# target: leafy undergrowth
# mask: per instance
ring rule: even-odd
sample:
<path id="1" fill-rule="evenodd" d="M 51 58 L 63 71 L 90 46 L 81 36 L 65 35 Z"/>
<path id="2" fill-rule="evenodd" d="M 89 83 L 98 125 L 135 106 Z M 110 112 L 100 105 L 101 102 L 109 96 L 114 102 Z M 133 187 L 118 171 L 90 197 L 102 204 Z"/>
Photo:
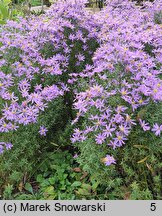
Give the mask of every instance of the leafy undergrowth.
<path id="1" fill-rule="evenodd" d="M 109 184 L 104 184 L 99 181 L 97 181 L 96 176 L 89 175 L 89 174 L 81 169 L 76 163 L 71 155 L 68 151 L 62 151 L 58 150 L 58 151 L 54 153 L 50 153 L 43 155 L 44 160 L 40 163 L 36 170 L 34 170 L 33 177 L 25 183 L 21 182 L 17 185 L 17 188 L 10 184 L 6 185 L 3 194 L 3 199 L 28 200 L 51 200 L 55 199 L 64 200 L 89 199 L 109 199 L 113 200 L 120 199 L 134 199 L 153 199 L 154 197 L 150 189 L 142 189 L 138 181 L 134 180 L 130 181 L 127 175 L 127 181 L 126 185 L 122 177 L 124 171 L 128 174 L 133 176 L 135 171 L 131 170 L 131 168 L 125 164 L 123 167 L 126 170 L 121 171 L 119 166 L 118 174 L 121 177 L 118 177 L 114 180 L 109 180 Z M 158 194 L 160 191 L 160 186 L 158 186 L 160 182 L 160 177 L 154 176 L 152 184 L 156 187 Z M 142 170 L 146 169 L 145 165 L 141 165 L 136 172 L 136 176 L 138 176 L 138 171 L 142 174 Z M 151 169 L 148 164 L 147 170 Z M 139 148 L 141 146 L 133 146 Z"/>

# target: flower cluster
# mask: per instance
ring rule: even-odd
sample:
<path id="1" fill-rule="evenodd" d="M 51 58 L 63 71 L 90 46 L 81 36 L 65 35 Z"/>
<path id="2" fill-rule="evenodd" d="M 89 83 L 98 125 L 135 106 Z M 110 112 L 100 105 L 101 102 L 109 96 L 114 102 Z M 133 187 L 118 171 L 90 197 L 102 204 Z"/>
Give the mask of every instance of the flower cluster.
<path id="1" fill-rule="evenodd" d="M 72 84 L 76 81 L 76 75 L 82 72 L 80 68 L 84 69 L 88 64 L 88 60 L 93 51 L 90 47 L 92 40 L 96 40 L 96 32 L 95 30 L 97 26 L 93 20 L 92 16 L 84 8 L 85 1 L 79 1 L 76 5 L 74 0 L 68 1 L 62 1 L 60 0 L 44 15 L 38 17 L 20 18 L 19 22 L 10 21 L 0 29 L 0 113 L 0 130 L 1 134 L 15 130 L 21 125 L 27 125 L 33 123 L 37 123 L 38 116 L 48 107 L 48 103 L 60 96 L 62 96 L 72 88 Z M 46 135 L 47 129 L 41 126 L 39 133 L 44 136 Z M 80 45 L 80 49 L 76 47 Z"/>
<path id="2" fill-rule="evenodd" d="M 11 131 L 17 130 L 20 125 L 25 125 L 37 123 L 39 115 L 47 108 L 50 102 L 69 93 L 72 99 L 75 97 L 73 105 L 77 112 L 76 117 L 73 121 L 74 124 L 79 121 L 81 116 L 82 124 L 77 128 L 75 128 L 71 140 L 73 143 L 78 142 L 83 142 L 90 138 L 99 146 L 108 145 L 106 157 L 102 160 L 106 166 L 117 163 L 109 149 L 115 149 L 124 145 L 129 140 L 129 136 L 134 127 L 141 127 L 144 132 L 152 131 L 156 136 L 160 136 L 162 132 L 162 121 L 151 124 L 139 114 L 142 109 L 150 104 L 157 104 L 162 102 L 162 94 L 161 65 L 162 59 L 161 14 L 162 8 L 161 1 L 157 0 L 152 3 L 145 2 L 142 7 L 128 0 L 108 0 L 107 5 L 102 11 L 93 15 L 85 9 L 86 0 L 70 0 L 66 1 L 59 0 L 45 14 L 37 17 L 31 17 L 24 19 L 20 18 L 19 22 L 10 21 L 0 29 L 0 131 L 4 139 L 4 133 Z M 13 146 L 8 141 L 0 143 L 0 154 L 5 148 L 9 149 Z M 40 127 L 39 134 L 44 137 L 49 129 L 46 125 Z"/>
<path id="3" fill-rule="evenodd" d="M 162 10 L 161 2 L 156 0 L 154 4 L 150 3 L 149 6 L 142 8 L 129 1 L 115 0 L 107 1 L 107 7 L 98 14 L 96 14 L 100 23 L 104 23 L 98 34 L 101 44 L 93 57 L 93 68 L 87 72 L 87 77 L 90 77 L 89 88 L 85 91 L 77 94 L 74 106 L 78 113 L 76 118 L 73 123 L 77 122 L 80 116 L 85 117 L 85 129 L 75 129 L 74 133 L 71 139 L 74 142 L 82 142 L 91 137 L 97 145 L 106 145 L 114 149 L 125 144 L 132 129 L 135 125 L 140 126 L 146 132 L 150 130 L 155 133 L 156 136 L 160 136 L 162 132 L 162 122 L 156 123 L 152 126 L 143 119 L 137 115 L 139 110 L 151 103 L 160 103 L 162 100 L 162 81 L 160 78 L 161 72 L 162 53 L 161 34 L 162 30 L 161 25 L 155 23 L 153 14 L 158 11 Z M 111 162 L 105 164 L 110 165 L 113 161 Z"/>

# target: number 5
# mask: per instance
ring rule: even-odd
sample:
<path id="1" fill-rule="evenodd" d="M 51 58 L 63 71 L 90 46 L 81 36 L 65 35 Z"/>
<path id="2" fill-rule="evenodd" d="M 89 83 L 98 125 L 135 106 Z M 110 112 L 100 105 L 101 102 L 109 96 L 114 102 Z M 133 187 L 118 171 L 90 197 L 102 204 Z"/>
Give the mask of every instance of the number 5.
<path id="1" fill-rule="evenodd" d="M 151 211 L 155 211 L 156 209 L 156 203 L 151 203 L 150 209 Z"/>

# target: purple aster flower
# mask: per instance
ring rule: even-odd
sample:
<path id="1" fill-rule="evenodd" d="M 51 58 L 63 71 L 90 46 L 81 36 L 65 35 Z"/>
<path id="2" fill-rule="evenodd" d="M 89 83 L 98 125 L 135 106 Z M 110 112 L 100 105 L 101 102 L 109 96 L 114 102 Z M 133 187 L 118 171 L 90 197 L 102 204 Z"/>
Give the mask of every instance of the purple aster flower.
<path id="1" fill-rule="evenodd" d="M 4 149 L 3 145 L 0 144 L 0 153 L 1 155 L 4 151 Z"/>
<path id="2" fill-rule="evenodd" d="M 152 130 L 155 134 L 156 136 L 160 136 L 160 135 L 162 131 L 162 124 L 160 127 L 156 122 L 153 126 Z"/>
<path id="3" fill-rule="evenodd" d="M 139 122 L 144 131 L 146 131 L 150 130 L 150 128 L 149 124 L 144 121 L 143 122 L 140 118 L 139 121 Z"/>
<path id="4" fill-rule="evenodd" d="M 1 155 L 4 151 L 4 147 L 7 149 L 5 150 L 9 150 L 14 146 L 10 143 L 0 142 L 0 153 Z"/>
<path id="5" fill-rule="evenodd" d="M 84 61 L 85 57 L 83 56 L 85 55 L 80 54 L 76 55 L 76 58 L 78 58 L 79 62 L 82 61 Z"/>
<path id="6" fill-rule="evenodd" d="M 9 124 L 8 124 L 5 122 L 3 122 L 2 125 L 0 123 L 0 131 L 3 132 L 8 132 L 10 128 Z"/>
<path id="7" fill-rule="evenodd" d="M 136 125 L 135 121 L 134 123 L 135 120 L 131 119 L 131 116 L 127 114 L 126 115 L 126 123 L 129 125 Z"/>
<path id="8" fill-rule="evenodd" d="M 119 146 L 117 146 L 115 141 L 111 140 L 109 144 L 107 145 L 110 146 L 114 149 L 115 149 Z"/>
<path id="9" fill-rule="evenodd" d="M 112 132 L 114 132 L 116 128 L 115 127 L 111 127 L 110 124 L 108 125 L 106 125 L 105 129 L 103 131 L 105 136 L 108 137 L 112 137 Z"/>
<path id="10" fill-rule="evenodd" d="M 95 130 L 100 129 L 107 124 L 106 123 L 106 122 L 101 120 L 101 118 L 100 120 L 99 117 L 97 122 L 94 122 L 95 126 L 95 128 L 94 126 Z"/>
<path id="11" fill-rule="evenodd" d="M 78 156 L 77 152 L 73 157 L 73 158 L 77 158 Z"/>
<path id="12" fill-rule="evenodd" d="M 112 164 L 116 164 L 116 161 L 113 156 L 108 155 L 107 154 L 105 158 L 103 158 L 103 162 L 104 162 L 106 166 L 110 166 Z"/>
<path id="13" fill-rule="evenodd" d="M 101 133 L 100 133 L 97 135 L 96 136 L 95 140 L 97 144 L 102 144 L 103 143 L 105 139 L 105 135 Z"/>
<path id="14" fill-rule="evenodd" d="M 128 135 L 130 132 L 130 127 L 128 127 L 124 125 L 120 125 L 119 128 L 121 132 L 127 136 L 128 136 Z"/>
<path id="15" fill-rule="evenodd" d="M 84 132 L 85 135 L 93 131 L 93 127 L 87 126 Z"/>
<path id="16" fill-rule="evenodd" d="M 125 138 L 124 135 L 120 132 L 116 132 L 116 136 L 117 137 L 113 138 L 115 145 L 119 147 L 123 145 L 124 143 L 125 145 L 125 140 L 127 140 L 126 136 Z"/>
<path id="17" fill-rule="evenodd" d="M 40 128 L 39 132 L 41 136 L 46 136 L 46 132 L 48 131 L 47 128 L 43 127 L 45 126 L 40 126 Z"/>
<path id="18" fill-rule="evenodd" d="M 38 83 L 35 87 L 35 91 L 38 92 L 42 90 L 42 85 L 40 83 L 38 86 Z"/>
<path id="19" fill-rule="evenodd" d="M 5 145 L 7 150 L 11 149 L 13 146 L 11 143 L 6 143 Z"/>
<path id="20" fill-rule="evenodd" d="M 123 122 L 123 118 L 124 119 L 122 115 L 118 114 L 115 114 L 113 120 L 113 122 L 119 123 Z"/>
<path id="21" fill-rule="evenodd" d="M 81 141 L 81 134 L 82 134 L 80 130 L 76 128 L 75 130 L 74 128 L 74 132 L 71 138 L 72 143 L 74 143 L 78 141 Z"/>
<path id="22" fill-rule="evenodd" d="M 127 108 L 127 107 L 122 106 L 118 106 L 115 110 L 118 114 L 125 111 Z"/>

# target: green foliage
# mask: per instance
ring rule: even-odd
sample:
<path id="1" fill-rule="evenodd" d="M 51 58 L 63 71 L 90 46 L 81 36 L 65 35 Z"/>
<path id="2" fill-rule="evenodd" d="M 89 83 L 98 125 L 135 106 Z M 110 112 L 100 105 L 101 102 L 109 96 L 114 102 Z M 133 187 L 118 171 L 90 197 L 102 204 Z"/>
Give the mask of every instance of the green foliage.
<path id="1" fill-rule="evenodd" d="M 16 15 L 22 15 L 22 13 L 19 9 L 19 12 L 16 8 L 12 7 L 12 0 L 0 0 L 0 24 L 5 24 L 8 19 L 14 19 L 18 16 Z"/>
<path id="2" fill-rule="evenodd" d="M 49 107 L 44 114 L 40 116 L 39 120 L 37 125 L 22 126 L 15 132 L 11 132 L 5 135 L 7 139 L 10 137 L 10 141 L 15 144 L 11 155 L 10 152 L 5 152 L 0 158 L 1 165 L 0 168 L 0 183 L 1 187 L 9 183 L 13 184 L 21 182 L 25 178 L 29 177 L 32 172 L 36 167 L 40 161 L 42 157 L 42 153 L 46 151 L 54 151 L 57 146 L 53 145 L 53 143 L 57 143 L 58 147 L 60 145 L 65 146 L 63 145 L 68 145 L 68 139 L 70 128 L 69 126 L 66 130 L 64 135 L 64 127 L 65 129 L 68 122 L 68 118 L 66 108 L 63 103 L 63 97 L 51 103 Z M 39 127 L 42 123 L 48 127 L 48 133 L 46 138 L 41 138 L 38 133 Z M 66 143 L 64 140 L 66 135 Z"/>
<path id="3" fill-rule="evenodd" d="M 47 153 L 42 154 L 44 159 L 37 167 L 34 173 L 32 178 L 27 181 L 24 185 L 19 184 L 19 192 L 13 192 L 13 186 L 8 185 L 5 189 L 3 193 L 3 199 L 29 200 L 40 200 L 57 199 L 61 200 L 72 199 L 70 200 L 79 199 L 102 199 L 104 196 L 96 193 L 103 193 L 104 188 L 100 189 L 100 184 L 77 166 L 78 165 L 73 158 L 70 152 L 66 150 L 62 151 L 59 147 L 55 152 Z"/>
<path id="4" fill-rule="evenodd" d="M 30 2 L 33 7 L 36 6 L 40 6 L 41 4 L 41 0 L 31 0 Z"/>
<path id="5" fill-rule="evenodd" d="M 11 0 L 6 0 L 2 1 L 2 0 L 0 2 L 0 24 L 4 24 L 8 18 L 10 18 L 11 15 L 9 11 L 9 5 L 11 4 Z"/>
<path id="6" fill-rule="evenodd" d="M 3 198 L 8 200 L 11 199 L 12 199 L 13 185 L 8 184 L 7 186 L 6 184 L 3 194 Z"/>
<path id="7" fill-rule="evenodd" d="M 71 154 L 67 151 L 61 152 L 58 147 L 58 150 L 53 153 L 44 153 L 43 158 L 45 158 L 41 163 L 39 167 L 37 167 L 37 173 L 40 173 L 38 174 L 34 174 L 35 178 L 35 182 L 37 186 L 37 192 L 34 191 L 34 186 L 32 182 L 30 183 L 26 183 L 24 187 L 24 191 L 15 195 L 16 200 L 17 199 L 35 199 L 33 198 L 42 199 L 75 199 L 81 197 L 79 196 L 84 197 L 91 194 L 90 192 L 91 188 L 92 187 L 88 184 L 84 183 L 84 179 L 82 175 L 81 169 L 79 173 L 74 171 L 76 165 L 73 158 Z"/>
<path id="8" fill-rule="evenodd" d="M 36 180 L 39 183 L 40 191 L 42 195 L 42 199 L 74 199 L 75 197 L 74 189 L 76 186 L 74 183 L 73 187 L 71 182 L 74 182 L 76 177 L 76 173 L 72 173 L 73 160 L 70 154 L 69 155 L 66 151 L 64 152 L 59 151 L 56 153 L 48 153 L 43 157 L 48 159 L 43 161 L 43 163 L 39 169 L 39 175 L 37 175 Z"/>

